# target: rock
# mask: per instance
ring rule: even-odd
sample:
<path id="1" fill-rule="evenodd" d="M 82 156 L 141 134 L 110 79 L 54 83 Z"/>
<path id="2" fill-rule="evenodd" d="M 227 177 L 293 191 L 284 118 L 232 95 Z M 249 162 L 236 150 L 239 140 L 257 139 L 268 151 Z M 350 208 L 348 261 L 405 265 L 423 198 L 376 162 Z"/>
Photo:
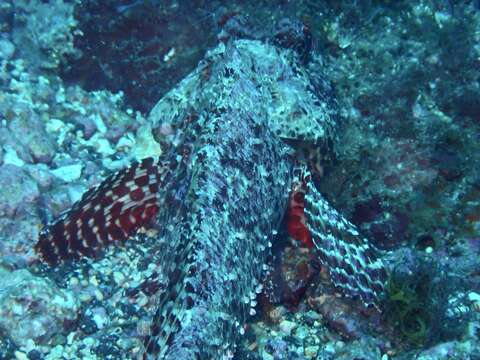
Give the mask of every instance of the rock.
<path id="1" fill-rule="evenodd" d="M 15 351 L 14 356 L 15 354 L 15 359 L 18 360 L 28 360 L 27 354 L 23 353 L 25 352 L 19 351 Z"/>
<path id="2" fill-rule="evenodd" d="M 66 182 L 71 182 L 79 179 L 81 175 L 83 167 L 83 165 L 81 164 L 72 164 L 74 165 L 69 165 L 63 166 L 53 170 L 51 170 L 51 173 L 58 178 Z"/>
<path id="3" fill-rule="evenodd" d="M 32 351 L 28 352 L 27 356 L 29 360 L 42 360 L 42 355 L 40 351 L 36 350 L 30 350 Z"/>
<path id="4" fill-rule="evenodd" d="M 51 281 L 34 276 L 28 271 L 23 269 L 11 272 L 0 269 L 0 329 L 9 335 L 13 342 L 19 346 L 26 346 L 32 338 L 37 344 L 45 344 L 56 334 L 62 332 L 64 321 L 75 319 L 78 306 L 77 301 L 71 294 L 65 292 L 54 285 Z"/>
<path id="5" fill-rule="evenodd" d="M 43 124 L 39 116 L 32 110 L 26 106 L 17 105 L 16 111 L 18 111 L 18 115 L 10 122 L 8 127 L 12 134 L 18 142 L 28 149 L 30 154 L 35 162 L 49 163 L 55 154 L 56 150 L 55 144 L 47 133 Z"/>
<path id="6" fill-rule="evenodd" d="M 74 55 L 76 51 L 73 45 L 73 29 L 76 24 L 73 14 L 74 5 L 67 1 L 59 0 L 46 3 L 39 1 L 19 1 L 15 3 L 14 28 L 12 34 L 12 39 L 17 46 L 22 46 L 22 56 L 30 61 L 34 66 L 46 69 L 54 69 L 59 66 L 62 59 L 68 55 Z"/>
<path id="7" fill-rule="evenodd" d="M 3 159 L 4 163 L 12 164 L 20 167 L 26 163 L 32 163 L 33 161 L 32 157 L 29 152 L 27 148 L 17 141 L 15 137 L 12 137 L 11 132 L 6 128 L 0 127 L 0 142 L 2 146 L 4 153 Z"/>
<path id="8" fill-rule="evenodd" d="M 309 346 L 305 347 L 304 353 L 306 357 L 312 359 L 316 357 L 319 350 L 319 346 Z"/>
<path id="9" fill-rule="evenodd" d="M 98 327 L 91 314 L 85 314 L 80 318 L 80 322 L 79 327 L 82 331 L 85 334 L 90 335 L 95 333 L 98 331 Z"/>
<path id="10" fill-rule="evenodd" d="M 110 358 L 114 359 L 118 358 L 122 358 L 122 351 L 117 345 L 118 337 L 114 335 L 105 335 L 99 338 L 99 345 L 96 347 L 95 352 L 101 359 Z"/>
<path id="11" fill-rule="evenodd" d="M 477 293 L 472 291 L 468 295 L 468 300 L 472 303 L 472 307 L 475 311 L 480 312 L 480 294 Z"/>
<path id="12" fill-rule="evenodd" d="M 15 345 L 10 338 L 5 335 L 1 334 L 0 335 L 0 359 L 13 359 L 14 355 L 14 349 L 16 348 Z"/>
<path id="13" fill-rule="evenodd" d="M 321 315 L 316 312 L 312 310 L 308 310 L 304 315 L 304 320 L 309 326 L 313 326 L 315 323 L 315 322 L 320 320 L 321 319 Z"/>
<path id="14" fill-rule="evenodd" d="M 297 306 L 303 297 L 314 276 L 315 271 L 311 265 L 311 255 L 306 248 L 293 246 L 289 246 L 277 255 L 277 259 L 274 263 L 274 270 L 269 274 L 266 283 L 265 294 L 261 296 L 264 302 L 274 305 L 283 304 L 289 306 Z"/>
<path id="15" fill-rule="evenodd" d="M 284 358 L 287 353 L 288 349 L 288 343 L 283 340 L 280 338 L 274 338 L 272 339 L 267 341 L 267 343 L 264 350 L 263 356 L 264 360 L 266 358 L 270 358 L 277 359 Z"/>
<path id="16" fill-rule="evenodd" d="M 460 349 L 462 344 L 458 342 L 454 341 L 447 342 L 441 343 L 423 351 L 417 355 L 417 359 L 422 360 L 441 360 L 445 359 L 445 360 L 453 358 L 464 359 L 471 358 L 467 357 L 460 356 Z M 454 357 L 454 355 L 458 355 L 458 357 Z M 466 355 L 465 353 L 461 355 Z"/>
<path id="17" fill-rule="evenodd" d="M 96 130 L 96 127 L 94 122 L 93 121 L 91 116 L 89 117 L 86 116 L 81 114 L 79 114 L 72 117 L 71 120 L 74 123 L 83 131 L 84 139 L 88 140 L 92 137 Z"/>
<path id="18" fill-rule="evenodd" d="M 97 328 L 100 329 L 104 328 L 109 322 L 109 318 L 107 313 L 106 310 L 102 307 L 96 307 L 91 310 L 91 313 L 92 319 L 95 323 Z"/>
<path id="19" fill-rule="evenodd" d="M 7 33 L 11 31 L 11 20 L 13 16 L 14 10 L 14 4 L 6 1 L 2 1 L 1 3 L 0 1 L 0 31 L 3 32 Z"/>
<path id="20" fill-rule="evenodd" d="M 15 51 L 15 47 L 13 43 L 6 39 L 0 39 L 0 58 L 8 60 L 9 59 L 12 57 Z"/>
<path id="21" fill-rule="evenodd" d="M 286 320 L 283 320 L 279 325 L 280 330 L 285 334 L 287 335 L 291 335 L 292 331 L 297 327 L 297 324 L 294 322 Z"/>
<path id="22" fill-rule="evenodd" d="M 37 239 L 40 221 L 37 216 L 37 202 L 40 195 L 40 191 L 35 181 L 30 177 L 25 169 L 11 164 L 4 164 L 0 169 L 0 263 L 6 264 L 15 268 L 23 268 L 34 259 L 32 257 L 33 253 L 32 244 Z"/>
<path id="23" fill-rule="evenodd" d="M 113 273 L 113 278 L 116 284 L 118 285 L 122 285 L 125 281 L 125 275 L 122 273 L 118 271 L 117 271 Z"/>
<path id="24" fill-rule="evenodd" d="M 309 299 L 309 302 L 312 307 L 322 315 L 330 327 L 347 338 L 352 339 L 359 339 L 362 335 L 362 323 L 356 313 L 346 304 L 342 302 L 342 300 L 333 296 L 321 296 L 321 297 Z"/>
<path id="25" fill-rule="evenodd" d="M 37 240 L 40 220 L 35 216 L 31 216 L 35 209 L 33 205 L 18 212 L 18 217 L 13 218 L 5 217 L 0 217 L 0 264 L 15 269 L 25 268 L 29 264 L 36 259 L 33 252 L 32 243 Z"/>
<path id="26" fill-rule="evenodd" d="M 15 216 L 19 216 L 19 210 L 28 207 L 28 204 L 32 204 L 39 196 L 39 190 L 37 185 L 27 174 L 23 169 L 11 164 L 6 164 L 0 167 L 0 216 L 7 216 L 11 217 Z"/>
<path id="27" fill-rule="evenodd" d="M 24 168 L 28 173 L 31 178 L 37 183 L 39 187 L 45 189 L 49 188 L 53 184 L 54 178 L 51 173 L 47 165 L 45 164 L 33 164 L 35 165 L 26 164 Z"/>
<path id="28" fill-rule="evenodd" d="M 301 341 L 303 341 L 308 337 L 309 333 L 309 328 L 305 326 L 300 326 L 295 329 L 294 336 Z"/>
<path id="29" fill-rule="evenodd" d="M 13 147 L 6 143 L 5 148 L 5 154 L 3 158 L 3 161 L 5 164 L 9 164 L 21 167 L 25 165 L 25 162 L 19 157 L 17 152 Z"/>
<path id="30" fill-rule="evenodd" d="M 265 316 L 268 321 L 273 324 L 277 324 L 281 322 L 285 317 L 287 310 L 285 307 L 281 306 L 270 306 L 270 304 L 266 301 L 268 300 L 264 300 L 265 306 L 267 309 L 265 312 Z"/>
<path id="31" fill-rule="evenodd" d="M 86 189 L 70 186 L 65 185 L 67 184 L 61 184 L 54 187 L 44 198 L 44 204 L 41 205 L 46 211 L 54 216 L 58 216 L 61 212 L 65 210 L 71 205 L 73 201 L 71 197 L 72 196 L 71 192 L 74 191 L 77 200 L 84 191 Z"/>
<path id="32" fill-rule="evenodd" d="M 159 144 L 155 140 L 152 134 L 152 130 L 150 125 L 146 125 L 138 129 L 136 136 L 136 141 L 135 146 L 133 150 L 134 157 L 138 160 L 148 157 L 153 156 L 159 156 L 161 153 L 161 149 Z"/>
<path id="33" fill-rule="evenodd" d="M 311 254 L 307 248 L 299 247 L 288 247 L 283 254 L 282 262 L 282 271 L 284 283 L 284 293 L 283 295 L 284 301 L 293 305 L 297 305 L 301 300 L 313 278 L 314 272 L 310 262 Z"/>

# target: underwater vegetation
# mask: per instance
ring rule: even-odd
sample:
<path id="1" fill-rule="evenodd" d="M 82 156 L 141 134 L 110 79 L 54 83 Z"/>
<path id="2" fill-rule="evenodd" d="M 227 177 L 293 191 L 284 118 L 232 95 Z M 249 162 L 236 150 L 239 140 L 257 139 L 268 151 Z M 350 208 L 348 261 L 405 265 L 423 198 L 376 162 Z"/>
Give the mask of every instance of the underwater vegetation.
<path id="1" fill-rule="evenodd" d="M 451 340 L 462 335 L 471 316 L 466 305 L 467 301 L 464 289 L 464 281 L 452 274 L 448 268 L 431 256 L 422 254 L 416 257 L 407 269 L 401 265 L 394 267 L 389 275 L 384 304 L 385 308 L 384 318 L 387 323 L 394 328 L 394 332 L 400 336 L 400 341 L 405 347 L 414 348 L 433 345 L 442 341 Z"/>

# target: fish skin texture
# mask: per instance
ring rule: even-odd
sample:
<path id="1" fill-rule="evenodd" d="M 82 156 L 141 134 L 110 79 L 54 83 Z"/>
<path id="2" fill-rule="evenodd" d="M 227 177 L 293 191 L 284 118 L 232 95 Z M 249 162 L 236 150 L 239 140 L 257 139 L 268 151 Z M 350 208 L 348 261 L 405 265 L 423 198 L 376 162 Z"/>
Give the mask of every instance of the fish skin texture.
<path id="1" fill-rule="evenodd" d="M 102 246 L 125 240 L 140 227 L 152 221 L 161 229 L 157 239 L 168 244 L 163 264 L 168 280 L 166 290 L 159 296 L 150 335 L 145 338 L 144 359 L 220 359 L 232 356 L 246 320 L 254 311 L 255 296 L 260 290 L 269 248 L 289 206 L 289 194 L 294 184 L 300 181 L 304 184 L 302 231 L 309 231 L 312 248 L 330 272 L 334 284 L 347 296 L 360 298 L 364 304 L 377 306 L 384 286 L 385 272 L 380 258 L 369 242 L 320 195 L 307 171 L 299 176 L 296 172 L 298 161 L 308 167 L 310 155 L 305 156 L 305 143 L 314 153 L 336 138 L 335 110 L 330 105 L 334 102 L 303 66 L 295 51 L 258 40 L 237 40 L 231 39 L 211 50 L 197 68 L 160 101 L 151 112 L 149 120 L 154 133 L 162 133 L 163 153 L 156 159 L 146 159 L 108 178 L 96 188 L 90 191 L 67 213 L 43 231 L 36 249 L 47 262 L 54 264 L 65 259 L 97 255 Z M 300 149 L 292 139 L 302 144 Z"/>

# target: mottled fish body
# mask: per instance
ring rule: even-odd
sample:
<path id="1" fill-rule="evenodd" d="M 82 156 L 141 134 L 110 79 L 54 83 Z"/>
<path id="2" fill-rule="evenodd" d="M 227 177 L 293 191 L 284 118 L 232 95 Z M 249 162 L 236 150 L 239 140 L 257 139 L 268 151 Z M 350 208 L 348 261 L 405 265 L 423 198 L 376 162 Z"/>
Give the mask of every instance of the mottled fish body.
<path id="1" fill-rule="evenodd" d="M 169 245 L 162 266 L 168 279 L 167 290 L 160 294 L 150 333 L 145 340 L 145 359 L 219 359 L 231 355 L 248 316 L 254 313 L 255 296 L 260 287 L 269 246 L 290 203 L 289 232 L 316 250 L 322 263 L 328 267 L 333 281 L 347 296 L 359 297 L 365 305 L 376 305 L 383 290 L 385 272 L 375 250 L 348 221 L 332 208 L 316 189 L 307 171 L 296 175 L 298 162 L 304 162 L 302 168 L 335 138 L 336 121 L 332 98 L 326 82 L 319 77 L 313 82 L 295 51 L 256 40 L 231 40 L 208 53 L 198 68 L 160 101 L 152 111 L 149 120 L 154 133 L 160 135 L 165 150 L 158 160 L 147 159 L 108 178 L 96 188 L 85 194 L 79 203 L 42 233 L 36 248 L 46 261 L 53 264 L 63 259 L 96 255 L 103 245 L 125 240 L 140 227 L 153 220 L 161 230 L 158 239 Z M 305 148 L 311 149 L 311 153 L 305 156 Z"/>

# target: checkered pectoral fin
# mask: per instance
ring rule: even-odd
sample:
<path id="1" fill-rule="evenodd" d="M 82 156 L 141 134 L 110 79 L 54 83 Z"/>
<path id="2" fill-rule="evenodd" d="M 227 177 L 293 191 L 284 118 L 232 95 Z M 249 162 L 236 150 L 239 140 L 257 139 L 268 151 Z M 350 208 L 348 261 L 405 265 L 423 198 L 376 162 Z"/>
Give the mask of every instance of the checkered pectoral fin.
<path id="1" fill-rule="evenodd" d="M 386 274 L 382 260 L 378 255 L 378 251 L 361 235 L 354 225 L 339 214 L 322 196 L 317 190 L 311 181 L 308 181 L 305 199 L 305 212 L 307 219 L 307 225 L 311 233 L 314 245 L 323 265 L 328 267 L 334 285 L 341 289 L 346 296 L 353 297 L 358 297 L 367 305 L 379 306 L 379 301 L 384 289 Z"/>
<path id="2" fill-rule="evenodd" d="M 159 206 L 158 191 L 163 187 L 168 179 L 169 171 L 169 165 L 152 158 L 147 158 L 106 178 L 102 183 L 86 192 L 78 202 L 74 204 L 72 208 L 51 224 L 46 226 L 40 234 L 35 248 L 45 262 L 54 264 L 62 260 L 84 256 L 93 256 L 104 246 L 117 241 L 124 241 L 140 227 L 144 225 L 157 213 Z"/>

